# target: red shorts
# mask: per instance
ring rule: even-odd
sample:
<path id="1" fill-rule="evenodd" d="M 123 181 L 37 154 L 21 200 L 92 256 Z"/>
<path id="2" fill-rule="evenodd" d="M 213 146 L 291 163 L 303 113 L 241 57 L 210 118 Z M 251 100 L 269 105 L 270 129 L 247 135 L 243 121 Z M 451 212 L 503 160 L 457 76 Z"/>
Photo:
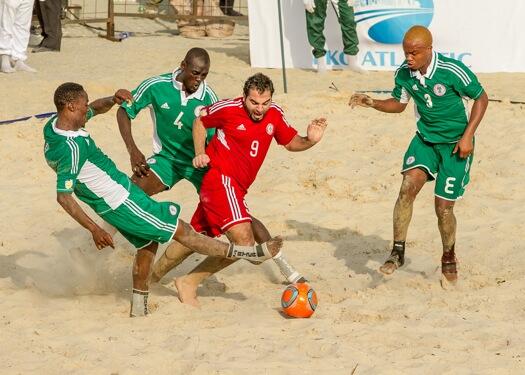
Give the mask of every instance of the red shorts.
<path id="1" fill-rule="evenodd" d="M 245 202 L 244 198 L 247 192 L 242 189 L 232 178 L 226 176 L 215 170 L 212 169 L 206 173 L 203 179 L 200 191 L 200 201 L 194 214 L 191 220 L 191 224 L 195 231 L 206 234 L 212 237 L 216 237 L 222 234 L 234 225 L 244 222 L 251 222 L 252 220 Z"/>

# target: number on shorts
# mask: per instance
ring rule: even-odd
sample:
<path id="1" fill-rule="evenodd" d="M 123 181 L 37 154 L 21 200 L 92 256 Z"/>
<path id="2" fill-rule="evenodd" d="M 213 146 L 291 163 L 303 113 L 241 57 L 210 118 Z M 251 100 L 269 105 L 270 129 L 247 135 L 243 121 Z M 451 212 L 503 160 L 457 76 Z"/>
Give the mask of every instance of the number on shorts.
<path id="1" fill-rule="evenodd" d="M 259 142 L 256 140 L 254 140 L 251 145 L 251 147 L 250 156 L 255 157 L 257 156 L 259 146 Z"/>
<path id="2" fill-rule="evenodd" d="M 177 117 L 174 122 L 174 125 L 178 127 L 179 131 L 181 129 L 183 125 L 181 121 L 180 123 L 180 119 L 182 118 L 183 114 L 182 110 Z"/>
<path id="3" fill-rule="evenodd" d="M 445 184 L 445 188 L 444 191 L 449 194 L 453 194 L 455 192 L 452 190 L 454 187 L 454 183 L 456 180 L 456 178 L 454 177 L 448 177 L 446 180 Z"/>
<path id="4" fill-rule="evenodd" d="M 426 100 L 426 105 L 428 108 L 432 108 L 433 106 L 432 100 L 430 95 L 429 94 L 425 94 L 424 96 Z"/>

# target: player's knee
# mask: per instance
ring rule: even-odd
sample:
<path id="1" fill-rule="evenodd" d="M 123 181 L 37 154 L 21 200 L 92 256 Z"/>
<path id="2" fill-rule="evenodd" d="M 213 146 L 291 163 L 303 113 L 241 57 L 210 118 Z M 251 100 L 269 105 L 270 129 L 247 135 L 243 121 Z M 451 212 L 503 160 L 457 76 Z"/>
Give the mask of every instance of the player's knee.
<path id="1" fill-rule="evenodd" d="M 453 216 L 453 205 L 443 204 L 439 204 L 439 203 L 435 205 L 435 210 L 437 217 L 441 220 L 446 220 L 451 217 Z"/>
<path id="2" fill-rule="evenodd" d="M 415 199 L 417 195 L 417 188 L 413 184 L 407 183 L 403 183 L 403 184 L 400 190 L 398 199 L 401 203 L 405 203 L 407 204 L 412 203 Z"/>
<path id="3" fill-rule="evenodd" d="M 236 235 L 234 239 L 233 237 L 233 241 L 236 245 L 247 246 L 254 246 L 255 244 L 255 240 L 252 232 L 246 231 L 247 232 L 240 233 L 236 233 Z"/>

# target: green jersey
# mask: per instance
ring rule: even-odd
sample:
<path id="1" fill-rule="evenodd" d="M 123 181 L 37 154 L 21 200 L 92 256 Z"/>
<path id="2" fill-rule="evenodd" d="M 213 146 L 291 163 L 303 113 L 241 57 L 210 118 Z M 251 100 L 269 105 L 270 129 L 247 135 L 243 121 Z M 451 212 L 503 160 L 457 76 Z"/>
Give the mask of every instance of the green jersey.
<path id="1" fill-rule="evenodd" d="M 193 122 L 203 107 L 215 103 L 218 99 L 216 95 L 206 82 L 202 82 L 196 92 L 188 96 L 182 88 L 182 84 L 175 79 L 181 71 L 176 69 L 176 72 L 164 74 L 145 80 L 132 92 L 134 101 L 130 104 L 124 102 L 122 106 L 126 111 L 130 119 L 134 119 L 143 108 L 149 107 L 154 127 L 153 136 L 153 151 L 156 155 L 162 150 L 172 157 L 181 164 L 192 167 L 192 161 L 195 155 L 192 132 Z M 208 141 L 214 135 L 214 128 L 208 131 Z"/>
<path id="2" fill-rule="evenodd" d="M 422 75 L 419 71 L 413 71 L 409 69 L 405 61 L 395 73 L 395 87 L 392 92 L 392 96 L 402 103 L 407 103 L 413 97 L 418 132 L 425 141 L 432 143 L 452 143 L 459 140 L 463 134 L 468 123 L 469 114 L 467 103 L 467 99 L 478 99 L 484 91 L 477 78 L 462 62 L 446 57 L 433 51 L 432 59 L 426 73 Z"/>
<path id="3" fill-rule="evenodd" d="M 43 131 L 45 143 L 44 150 L 46 160 L 48 164 L 57 174 L 57 181 L 56 186 L 57 192 L 75 193 L 78 198 L 90 206 L 96 213 L 101 214 L 116 209 L 128 198 L 131 185 L 129 178 L 117 169 L 116 165 L 98 148 L 93 140 L 84 128 L 77 131 L 67 131 L 56 128 L 57 117 L 53 116 L 46 124 Z M 90 107 L 88 111 L 88 119 L 95 115 Z"/>

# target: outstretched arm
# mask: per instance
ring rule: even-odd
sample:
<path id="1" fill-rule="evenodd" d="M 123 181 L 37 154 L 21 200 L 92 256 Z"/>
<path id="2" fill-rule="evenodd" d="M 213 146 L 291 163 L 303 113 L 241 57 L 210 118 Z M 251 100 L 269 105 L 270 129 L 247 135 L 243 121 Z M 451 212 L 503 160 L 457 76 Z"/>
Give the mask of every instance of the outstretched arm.
<path id="1" fill-rule="evenodd" d="M 210 161 L 209 156 L 205 153 L 206 141 L 207 134 L 206 129 L 203 123 L 199 117 L 194 120 L 192 133 L 193 137 L 195 153 L 196 156 L 193 160 L 193 166 L 196 168 L 202 168 L 207 166 Z"/>
<path id="2" fill-rule="evenodd" d="M 367 95 L 358 93 L 359 94 L 353 94 L 349 101 L 349 105 L 353 108 L 357 106 L 367 107 L 373 108 L 379 111 L 387 113 L 400 113 L 404 111 L 408 103 L 400 103 L 397 99 L 393 98 L 382 100 L 378 99 L 374 99 Z"/>
<path id="3" fill-rule="evenodd" d="M 473 151 L 474 147 L 473 141 L 476 129 L 482 120 L 488 105 L 488 97 L 485 91 L 478 99 L 475 100 L 472 108 L 470 118 L 464 133 L 463 135 L 454 148 L 453 153 L 459 152 L 460 158 L 465 158 L 469 156 Z"/>
<path id="4" fill-rule="evenodd" d="M 119 128 L 120 133 L 123 140 L 126 146 L 128 152 L 130 156 L 130 160 L 132 171 L 138 177 L 148 176 L 150 168 L 143 153 L 139 149 L 136 144 L 132 136 L 131 121 L 125 109 L 120 107 L 117 112 L 117 121 Z"/>
<path id="5" fill-rule="evenodd" d="M 327 125 L 327 122 L 325 118 L 314 119 L 308 126 L 307 131 L 307 136 L 303 136 L 295 135 L 289 143 L 284 147 L 289 151 L 295 152 L 307 150 L 319 142 L 322 138 Z"/>
<path id="6" fill-rule="evenodd" d="M 115 104 L 120 104 L 124 101 L 132 101 L 133 98 L 131 92 L 125 89 L 120 89 L 112 96 L 98 99 L 90 103 L 89 105 L 94 112 L 95 115 L 97 115 L 108 112 Z"/>
<path id="7" fill-rule="evenodd" d="M 73 197 L 71 193 L 65 193 L 57 192 L 57 201 L 71 217 L 75 219 L 82 226 L 90 231 L 97 248 L 100 250 L 108 246 L 114 248 L 113 241 L 111 235 L 98 226 L 81 208 Z"/>

